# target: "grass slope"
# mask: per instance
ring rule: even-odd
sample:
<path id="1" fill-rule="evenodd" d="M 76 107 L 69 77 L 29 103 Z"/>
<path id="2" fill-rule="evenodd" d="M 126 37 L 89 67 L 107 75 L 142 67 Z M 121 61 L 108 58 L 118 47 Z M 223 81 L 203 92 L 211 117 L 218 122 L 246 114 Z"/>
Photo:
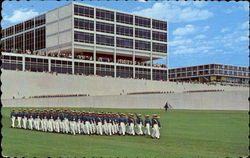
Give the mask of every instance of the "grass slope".
<path id="1" fill-rule="evenodd" d="M 87 157 L 119 158 L 132 157 L 147 158 L 183 157 L 187 158 L 196 157 L 239 157 L 248 155 L 248 129 L 247 125 L 248 121 L 247 111 L 209 111 L 187 110 L 174 110 L 166 112 L 160 110 L 138 109 L 94 109 L 84 108 L 84 110 L 122 112 L 130 112 L 146 114 L 151 114 L 155 113 L 160 115 L 160 119 L 162 126 L 160 140 L 152 139 L 146 136 L 114 136 L 78 135 L 74 136 L 70 135 L 40 132 L 20 129 L 14 129 L 10 128 L 11 122 L 9 116 L 11 108 L 2 108 L 1 112 L 3 116 L 2 121 L 3 128 L 2 129 L 2 155 L 13 157 L 49 157 Z M 73 108 L 83 110 L 79 108 Z"/>

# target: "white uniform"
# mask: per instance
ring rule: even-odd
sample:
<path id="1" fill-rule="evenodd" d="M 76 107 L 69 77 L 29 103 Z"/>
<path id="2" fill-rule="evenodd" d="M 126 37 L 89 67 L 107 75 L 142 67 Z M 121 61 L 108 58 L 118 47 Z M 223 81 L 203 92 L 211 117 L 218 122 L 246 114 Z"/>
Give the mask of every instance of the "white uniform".
<path id="1" fill-rule="evenodd" d="M 21 116 L 17 116 L 18 124 L 18 128 L 21 128 L 21 121 L 22 117 Z"/>
<path id="2" fill-rule="evenodd" d="M 12 123 L 11 127 L 15 128 L 15 126 L 16 114 L 17 113 L 13 112 L 12 111 L 11 116 Z"/>
<path id="3" fill-rule="evenodd" d="M 160 138 L 160 134 L 159 127 L 160 125 L 157 119 L 152 119 L 153 128 L 153 132 L 151 136 L 154 138 L 158 138 L 159 139 Z"/>
<path id="4" fill-rule="evenodd" d="M 26 129 L 27 127 L 27 117 L 25 115 L 22 120 L 23 120 L 23 128 Z"/>
<path id="5" fill-rule="evenodd" d="M 150 123 L 146 123 L 145 129 L 144 132 L 145 135 L 151 135 L 150 130 Z"/>
<path id="6" fill-rule="evenodd" d="M 28 118 L 29 125 L 29 129 L 32 130 L 33 130 L 33 117 L 31 115 L 29 119 Z"/>
<path id="7" fill-rule="evenodd" d="M 136 127 L 136 134 L 139 135 L 143 135 L 142 128 L 142 123 L 140 121 L 139 125 L 137 122 Z"/>

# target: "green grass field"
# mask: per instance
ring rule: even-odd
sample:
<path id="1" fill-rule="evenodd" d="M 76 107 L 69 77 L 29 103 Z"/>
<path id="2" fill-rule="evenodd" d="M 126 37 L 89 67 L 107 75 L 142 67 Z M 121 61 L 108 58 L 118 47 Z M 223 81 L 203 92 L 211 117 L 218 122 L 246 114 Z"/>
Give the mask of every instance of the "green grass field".
<path id="1" fill-rule="evenodd" d="M 2 108 L 1 112 L 3 116 L 2 121 L 3 128 L 2 129 L 2 154 L 6 156 L 15 157 L 65 157 L 84 157 L 123 158 L 127 157 L 150 158 L 164 158 L 168 157 L 172 158 L 177 157 L 189 158 L 194 157 L 212 157 L 210 158 L 219 157 L 219 158 L 230 157 L 234 158 L 248 156 L 248 118 L 247 111 L 209 111 L 187 110 L 174 110 L 166 112 L 160 110 L 138 109 L 90 109 L 93 111 L 131 112 L 146 114 L 159 114 L 162 127 L 160 140 L 155 139 L 145 136 L 120 136 L 116 135 L 112 136 L 80 135 L 72 136 L 72 135 L 49 133 L 18 129 L 14 129 L 10 128 L 11 122 L 9 116 L 11 108 Z M 85 111 L 90 108 L 84 108 Z"/>

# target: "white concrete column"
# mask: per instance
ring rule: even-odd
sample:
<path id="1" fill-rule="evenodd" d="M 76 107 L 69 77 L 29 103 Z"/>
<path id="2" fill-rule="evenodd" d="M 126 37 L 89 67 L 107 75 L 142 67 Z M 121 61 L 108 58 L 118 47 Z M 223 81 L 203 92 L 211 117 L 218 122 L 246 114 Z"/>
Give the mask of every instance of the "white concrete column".
<path id="1" fill-rule="evenodd" d="M 74 3 L 71 3 L 72 7 L 71 5 L 71 15 L 72 15 L 71 19 L 71 23 L 72 35 L 71 39 L 72 43 L 71 48 L 72 62 L 72 74 L 75 74 L 75 68 L 74 55 L 75 57 L 74 48 Z"/>
<path id="2" fill-rule="evenodd" d="M 15 24 L 13 27 L 13 48 L 11 48 L 15 50 Z"/>
<path id="3" fill-rule="evenodd" d="M 93 58 L 94 62 L 94 75 L 96 75 L 96 8 L 94 8 L 94 48 L 93 57 L 94 59 Z"/>
<path id="4" fill-rule="evenodd" d="M 153 30 L 152 23 L 152 19 L 150 19 L 150 23 L 151 27 L 150 34 L 151 37 L 150 38 L 151 42 L 150 40 L 150 48 L 151 46 L 150 51 L 150 80 L 153 80 L 153 68 L 152 70 L 153 65 L 152 54 L 152 42 L 153 44 L 152 39 L 152 28 Z"/>
<path id="5" fill-rule="evenodd" d="M 22 71 L 25 71 L 25 57 L 23 53 L 22 58 Z"/>
<path id="6" fill-rule="evenodd" d="M 49 58 L 48 61 L 48 71 L 51 72 L 51 58 Z"/>
<path id="7" fill-rule="evenodd" d="M 133 78 L 135 78 L 135 15 L 133 15 Z"/>
<path id="8" fill-rule="evenodd" d="M 114 76 L 116 79 L 116 12 L 114 12 L 114 56 L 113 54 L 114 62 Z"/>
<path id="9" fill-rule="evenodd" d="M 168 43 L 169 37 L 168 39 L 169 35 L 169 30 L 168 32 L 169 28 L 168 21 L 167 23 L 167 48 L 166 61 L 167 77 L 167 81 L 169 81 L 169 56 Z"/>

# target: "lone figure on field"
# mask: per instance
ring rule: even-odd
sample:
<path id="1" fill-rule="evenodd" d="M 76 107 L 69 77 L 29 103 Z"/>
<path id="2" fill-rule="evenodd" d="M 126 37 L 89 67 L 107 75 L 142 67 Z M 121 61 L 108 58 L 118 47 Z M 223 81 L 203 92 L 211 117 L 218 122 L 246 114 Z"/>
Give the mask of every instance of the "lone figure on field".
<path id="1" fill-rule="evenodd" d="M 165 111 L 167 111 L 169 107 L 169 105 L 167 101 L 164 107 Z"/>

